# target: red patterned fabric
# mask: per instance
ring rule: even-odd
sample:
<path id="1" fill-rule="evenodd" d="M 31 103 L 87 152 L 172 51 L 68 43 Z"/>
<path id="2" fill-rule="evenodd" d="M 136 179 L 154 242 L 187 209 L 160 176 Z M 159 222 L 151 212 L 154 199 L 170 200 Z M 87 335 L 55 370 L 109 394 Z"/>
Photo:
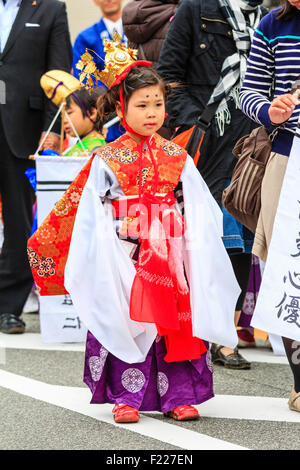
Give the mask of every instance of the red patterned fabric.
<path id="1" fill-rule="evenodd" d="M 45 220 L 28 241 L 28 256 L 34 279 L 41 295 L 61 295 L 67 293 L 64 284 L 64 272 L 69 250 L 70 243 L 77 210 L 82 192 L 89 175 L 93 156 L 81 171 Z M 125 195 L 138 194 L 139 176 L 139 151 L 138 144 L 129 136 L 124 134 L 117 140 L 98 149 L 97 154 L 109 165 L 116 176 Z M 151 140 L 151 147 L 158 166 L 159 178 L 158 192 L 166 193 L 174 188 L 177 184 L 185 162 L 186 154 L 180 147 L 166 140 L 155 134 Z M 144 152 L 143 156 L 142 185 L 144 191 L 152 191 L 154 187 L 154 171 L 149 152 Z"/>
<path id="2" fill-rule="evenodd" d="M 82 192 L 88 178 L 93 158 L 91 158 L 80 172 L 59 201 L 38 229 L 28 241 L 28 256 L 34 280 L 38 288 L 41 295 L 60 295 L 68 293 L 64 286 L 64 272 L 69 250 L 70 243 L 77 210 Z"/>
<path id="3" fill-rule="evenodd" d="M 140 151 L 139 144 L 131 137 L 126 133 L 115 141 L 99 148 L 96 152 L 111 168 L 115 175 L 123 191 L 126 196 L 139 194 Z M 151 149 L 157 166 L 159 178 L 157 192 L 162 193 L 166 193 L 175 188 L 178 182 L 186 160 L 187 154 L 182 148 L 172 142 L 162 138 L 159 134 L 154 134 L 150 141 Z M 155 188 L 155 172 L 149 151 L 147 148 L 143 153 L 141 165 L 142 169 L 142 178 L 141 183 L 143 192 L 152 192 Z"/>

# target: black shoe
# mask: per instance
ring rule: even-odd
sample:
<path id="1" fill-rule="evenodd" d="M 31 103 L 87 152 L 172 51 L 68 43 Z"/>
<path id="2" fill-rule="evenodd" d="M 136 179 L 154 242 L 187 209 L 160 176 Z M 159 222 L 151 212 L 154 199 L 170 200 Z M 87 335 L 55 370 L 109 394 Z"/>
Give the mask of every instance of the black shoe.
<path id="1" fill-rule="evenodd" d="M 244 358 L 240 355 L 237 348 L 234 349 L 234 352 L 228 355 L 224 355 L 220 350 L 224 347 L 221 345 L 212 344 L 211 349 L 211 358 L 213 364 L 218 364 L 223 365 L 227 368 L 234 369 L 251 369 L 251 363 Z"/>
<path id="2" fill-rule="evenodd" d="M 25 324 L 20 318 L 13 314 L 9 313 L 3 313 L 1 314 L 0 315 L 0 332 L 8 334 L 17 334 L 24 333 L 25 329 Z"/>

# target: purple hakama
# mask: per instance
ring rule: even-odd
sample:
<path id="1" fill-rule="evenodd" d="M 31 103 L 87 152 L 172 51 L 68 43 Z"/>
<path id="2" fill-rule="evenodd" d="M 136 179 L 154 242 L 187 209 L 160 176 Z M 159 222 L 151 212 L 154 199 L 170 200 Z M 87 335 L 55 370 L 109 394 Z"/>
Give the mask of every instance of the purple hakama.
<path id="1" fill-rule="evenodd" d="M 206 341 L 207 352 L 199 359 L 188 361 L 180 361 L 169 363 L 163 360 L 167 352 L 164 339 L 158 335 L 148 353 L 145 362 L 131 364 L 124 362 L 108 352 L 90 332 L 87 333 L 84 374 L 84 381 L 93 393 L 91 403 L 96 404 L 110 403 L 115 404 L 125 404 L 143 411 L 154 411 L 167 412 L 179 406 L 200 404 L 214 397 L 213 388 L 213 372 L 209 345 Z M 131 247 L 128 253 L 134 265 L 137 263 L 140 246 L 138 242 L 128 238 L 122 238 L 118 235 L 124 246 Z"/>
<path id="2" fill-rule="evenodd" d="M 168 363 L 164 361 L 166 350 L 164 339 L 158 336 L 151 348 L 144 362 L 132 364 L 125 363 L 108 352 L 95 338 L 89 331 L 87 337 L 84 376 L 84 381 L 89 387 L 92 393 L 91 403 L 101 404 L 106 403 L 117 404 L 126 404 L 142 411 L 155 411 L 166 412 L 180 405 L 194 405 L 199 404 L 213 397 L 212 365 L 209 351 L 197 360 Z"/>

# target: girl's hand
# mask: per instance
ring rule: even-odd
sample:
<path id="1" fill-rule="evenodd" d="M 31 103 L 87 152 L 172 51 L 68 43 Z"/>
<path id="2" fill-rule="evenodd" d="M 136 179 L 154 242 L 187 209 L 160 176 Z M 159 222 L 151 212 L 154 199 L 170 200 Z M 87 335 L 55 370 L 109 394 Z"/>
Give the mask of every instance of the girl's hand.
<path id="1" fill-rule="evenodd" d="M 270 107 L 268 112 L 270 119 L 273 124 L 280 124 L 288 120 L 292 114 L 294 110 L 296 105 L 299 104 L 298 95 L 294 94 L 283 94 L 273 100 Z"/>

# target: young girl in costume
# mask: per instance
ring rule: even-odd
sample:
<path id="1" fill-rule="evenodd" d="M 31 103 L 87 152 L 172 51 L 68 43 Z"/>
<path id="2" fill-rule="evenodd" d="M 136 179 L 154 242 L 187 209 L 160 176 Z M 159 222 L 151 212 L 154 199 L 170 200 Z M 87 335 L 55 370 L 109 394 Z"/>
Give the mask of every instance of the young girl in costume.
<path id="1" fill-rule="evenodd" d="M 71 185 L 58 205 L 67 209 L 62 219 L 54 208 L 27 246 L 34 277 L 39 286 L 41 295 L 58 294 L 66 291 L 70 293 L 76 310 L 89 330 L 87 338 L 84 378 L 92 393 L 92 403 L 112 403 L 115 422 L 138 422 L 140 411 L 159 411 L 176 420 L 198 419 L 199 413 L 193 405 L 200 404 L 213 397 L 212 369 L 208 347 L 208 341 L 219 342 L 233 348 L 238 342 L 232 313 L 240 291 L 222 241 L 222 214 L 198 172 L 192 160 L 181 147 L 164 139 L 156 133 L 163 123 L 165 115 L 165 99 L 169 89 L 147 61 L 131 62 L 110 83 L 110 89 L 99 99 L 98 109 L 101 120 L 116 109 L 127 132 L 115 141 L 100 148 Z M 41 239 L 46 228 L 52 235 L 51 241 Z M 79 206 L 72 204 L 76 193 L 80 196 Z M 62 226 L 71 227 L 69 237 L 62 230 Z M 124 51 L 120 50 L 116 56 L 119 61 Z"/>
<path id="2" fill-rule="evenodd" d="M 79 136 L 80 140 L 65 151 L 65 156 L 81 156 L 87 153 L 91 155 L 93 151 L 106 144 L 105 139 L 98 131 L 97 128 L 98 119 L 97 112 L 97 100 L 104 90 L 104 88 L 89 92 L 86 88 L 82 88 L 71 93 L 66 99 L 66 108 L 64 122 L 64 129 L 66 134 L 75 138 Z"/>

